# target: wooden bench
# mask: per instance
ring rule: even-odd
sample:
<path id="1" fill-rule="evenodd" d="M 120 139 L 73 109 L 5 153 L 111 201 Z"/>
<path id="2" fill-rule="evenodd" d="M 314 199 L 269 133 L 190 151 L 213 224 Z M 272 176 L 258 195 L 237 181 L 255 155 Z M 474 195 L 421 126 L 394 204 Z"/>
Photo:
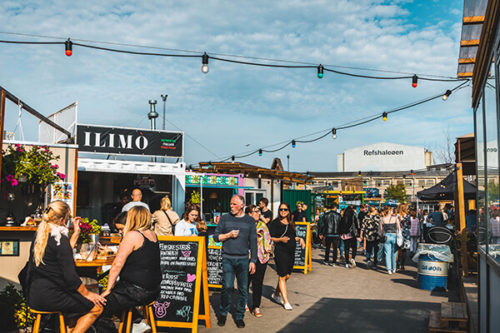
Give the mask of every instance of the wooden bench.
<path id="1" fill-rule="evenodd" d="M 467 332 L 468 324 L 468 317 L 465 303 L 451 302 L 445 302 L 441 304 L 441 312 L 433 311 L 430 313 L 429 322 L 428 333 L 440 332 L 447 332 L 452 333 Z"/>

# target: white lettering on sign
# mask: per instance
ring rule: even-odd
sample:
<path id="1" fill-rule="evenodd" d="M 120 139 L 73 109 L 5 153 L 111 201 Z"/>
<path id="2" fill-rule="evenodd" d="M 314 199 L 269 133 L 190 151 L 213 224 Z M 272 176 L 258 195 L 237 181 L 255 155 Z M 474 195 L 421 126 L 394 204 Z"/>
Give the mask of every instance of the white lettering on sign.
<path id="1" fill-rule="evenodd" d="M 418 274 L 422 275 L 437 276 L 448 276 L 448 263 L 444 262 L 428 261 L 419 261 L 418 266 Z"/>
<path id="2" fill-rule="evenodd" d="M 381 155 L 403 155 L 405 151 L 401 150 L 377 150 L 373 149 L 371 150 L 364 150 L 364 155 L 367 156 L 371 156 L 376 155 L 374 156 Z"/>
<path id="3" fill-rule="evenodd" d="M 147 148 L 148 144 L 148 141 L 144 136 L 140 136 L 136 138 L 135 143 L 137 148 L 143 150 Z M 141 143 L 142 140 L 142 145 Z"/>
<path id="4" fill-rule="evenodd" d="M 132 135 L 127 135 L 127 136 L 120 134 L 119 135 L 119 146 L 118 148 L 132 149 Z"/>

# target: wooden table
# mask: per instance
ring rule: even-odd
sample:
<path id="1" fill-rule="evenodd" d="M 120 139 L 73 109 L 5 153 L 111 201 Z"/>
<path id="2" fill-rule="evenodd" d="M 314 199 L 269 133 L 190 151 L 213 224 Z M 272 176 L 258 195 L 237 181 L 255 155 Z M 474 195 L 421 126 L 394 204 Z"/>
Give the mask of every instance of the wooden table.
<path id="1" fill-rule="evenodd" d="M 98 284 L 99 276 L 102 272 L 102 267 L 107 265 L 111 265 L 114 259 L 115 258 L 105 259 L 96 259 L 92 261 L 88 261 L 80 259 L 75 259 L 75 263 L 77 270 L 77 272 L 81 279 L 83 283 L 89 290 L 94 292 L 98 292 Z"/>
<path id="2" fill-rule="evenodd" d="M 113 263 L 114 257 L 113 258 L 105 259 L 96 259 L 92 261 L 89 261 L 81 259 L 75 259 L 75 263 L 76 267 L 85 267 L 98 268 L 102 268 L 102 266 L 110 265 Z"/>

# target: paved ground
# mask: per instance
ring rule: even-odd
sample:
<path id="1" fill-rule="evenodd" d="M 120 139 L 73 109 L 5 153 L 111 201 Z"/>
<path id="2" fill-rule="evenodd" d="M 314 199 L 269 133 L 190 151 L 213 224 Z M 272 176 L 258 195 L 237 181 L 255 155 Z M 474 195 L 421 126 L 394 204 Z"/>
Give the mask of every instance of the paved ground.
<path id="1" fill-rule="evenodd" d="M 364 256 L 357 256 L 358 267 L 353 269 L 320 265 L 323 258 L 323 250 L 313 250 L 313 271 L 306 275 L 298 272 L 294 273 L 288 283 L 289 298 L 293 307 L 293 311 L 287 311 L 269 299 L 277 281 L 277 276 L 273 266 L 267 268 L 264 284 L 264 293 L 261 309 L 264 317 L 256 318 L 248 313 L 245 317 L 246 328 L 240 331 L 255 332 L 397 332 L 425 332 L 429 310 L 439 310 L 441 302 L 449 301 L 447 292 L 440 293 L 417 289 L 416 278 L 417 274 L 415 265 L 407 264 L 407 271 L 389 275 L 382 270 L 377 271 L 365 269 Z M 219 297 L 218 293 L 210 293 L 212 328 L 207 329 L 200 325 L 200 332 L 233 332 L 237 330 L 231 316 L 228 316 L 226 326 L 222 328 L 217 326 L 215 313 L 218 309 Z M 175 332 L 185 332 L 185 330 L 175 330 Z"/>

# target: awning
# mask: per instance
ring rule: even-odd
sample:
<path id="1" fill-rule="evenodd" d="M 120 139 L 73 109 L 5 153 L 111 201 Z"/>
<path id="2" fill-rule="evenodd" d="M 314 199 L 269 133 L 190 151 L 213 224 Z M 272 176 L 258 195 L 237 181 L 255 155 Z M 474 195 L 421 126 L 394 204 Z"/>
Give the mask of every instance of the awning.
<path id="1" fill-rule="evenodd" d="M 454 171 L 439 183 L 432 187 L 416 193 L 420 200 L 454 200 L 454 194 L 457 190 L 456 172 Z M 474 199 L 477 190 L 475 186 L 463 179 L 464 195 L 465 199 Z"/>

